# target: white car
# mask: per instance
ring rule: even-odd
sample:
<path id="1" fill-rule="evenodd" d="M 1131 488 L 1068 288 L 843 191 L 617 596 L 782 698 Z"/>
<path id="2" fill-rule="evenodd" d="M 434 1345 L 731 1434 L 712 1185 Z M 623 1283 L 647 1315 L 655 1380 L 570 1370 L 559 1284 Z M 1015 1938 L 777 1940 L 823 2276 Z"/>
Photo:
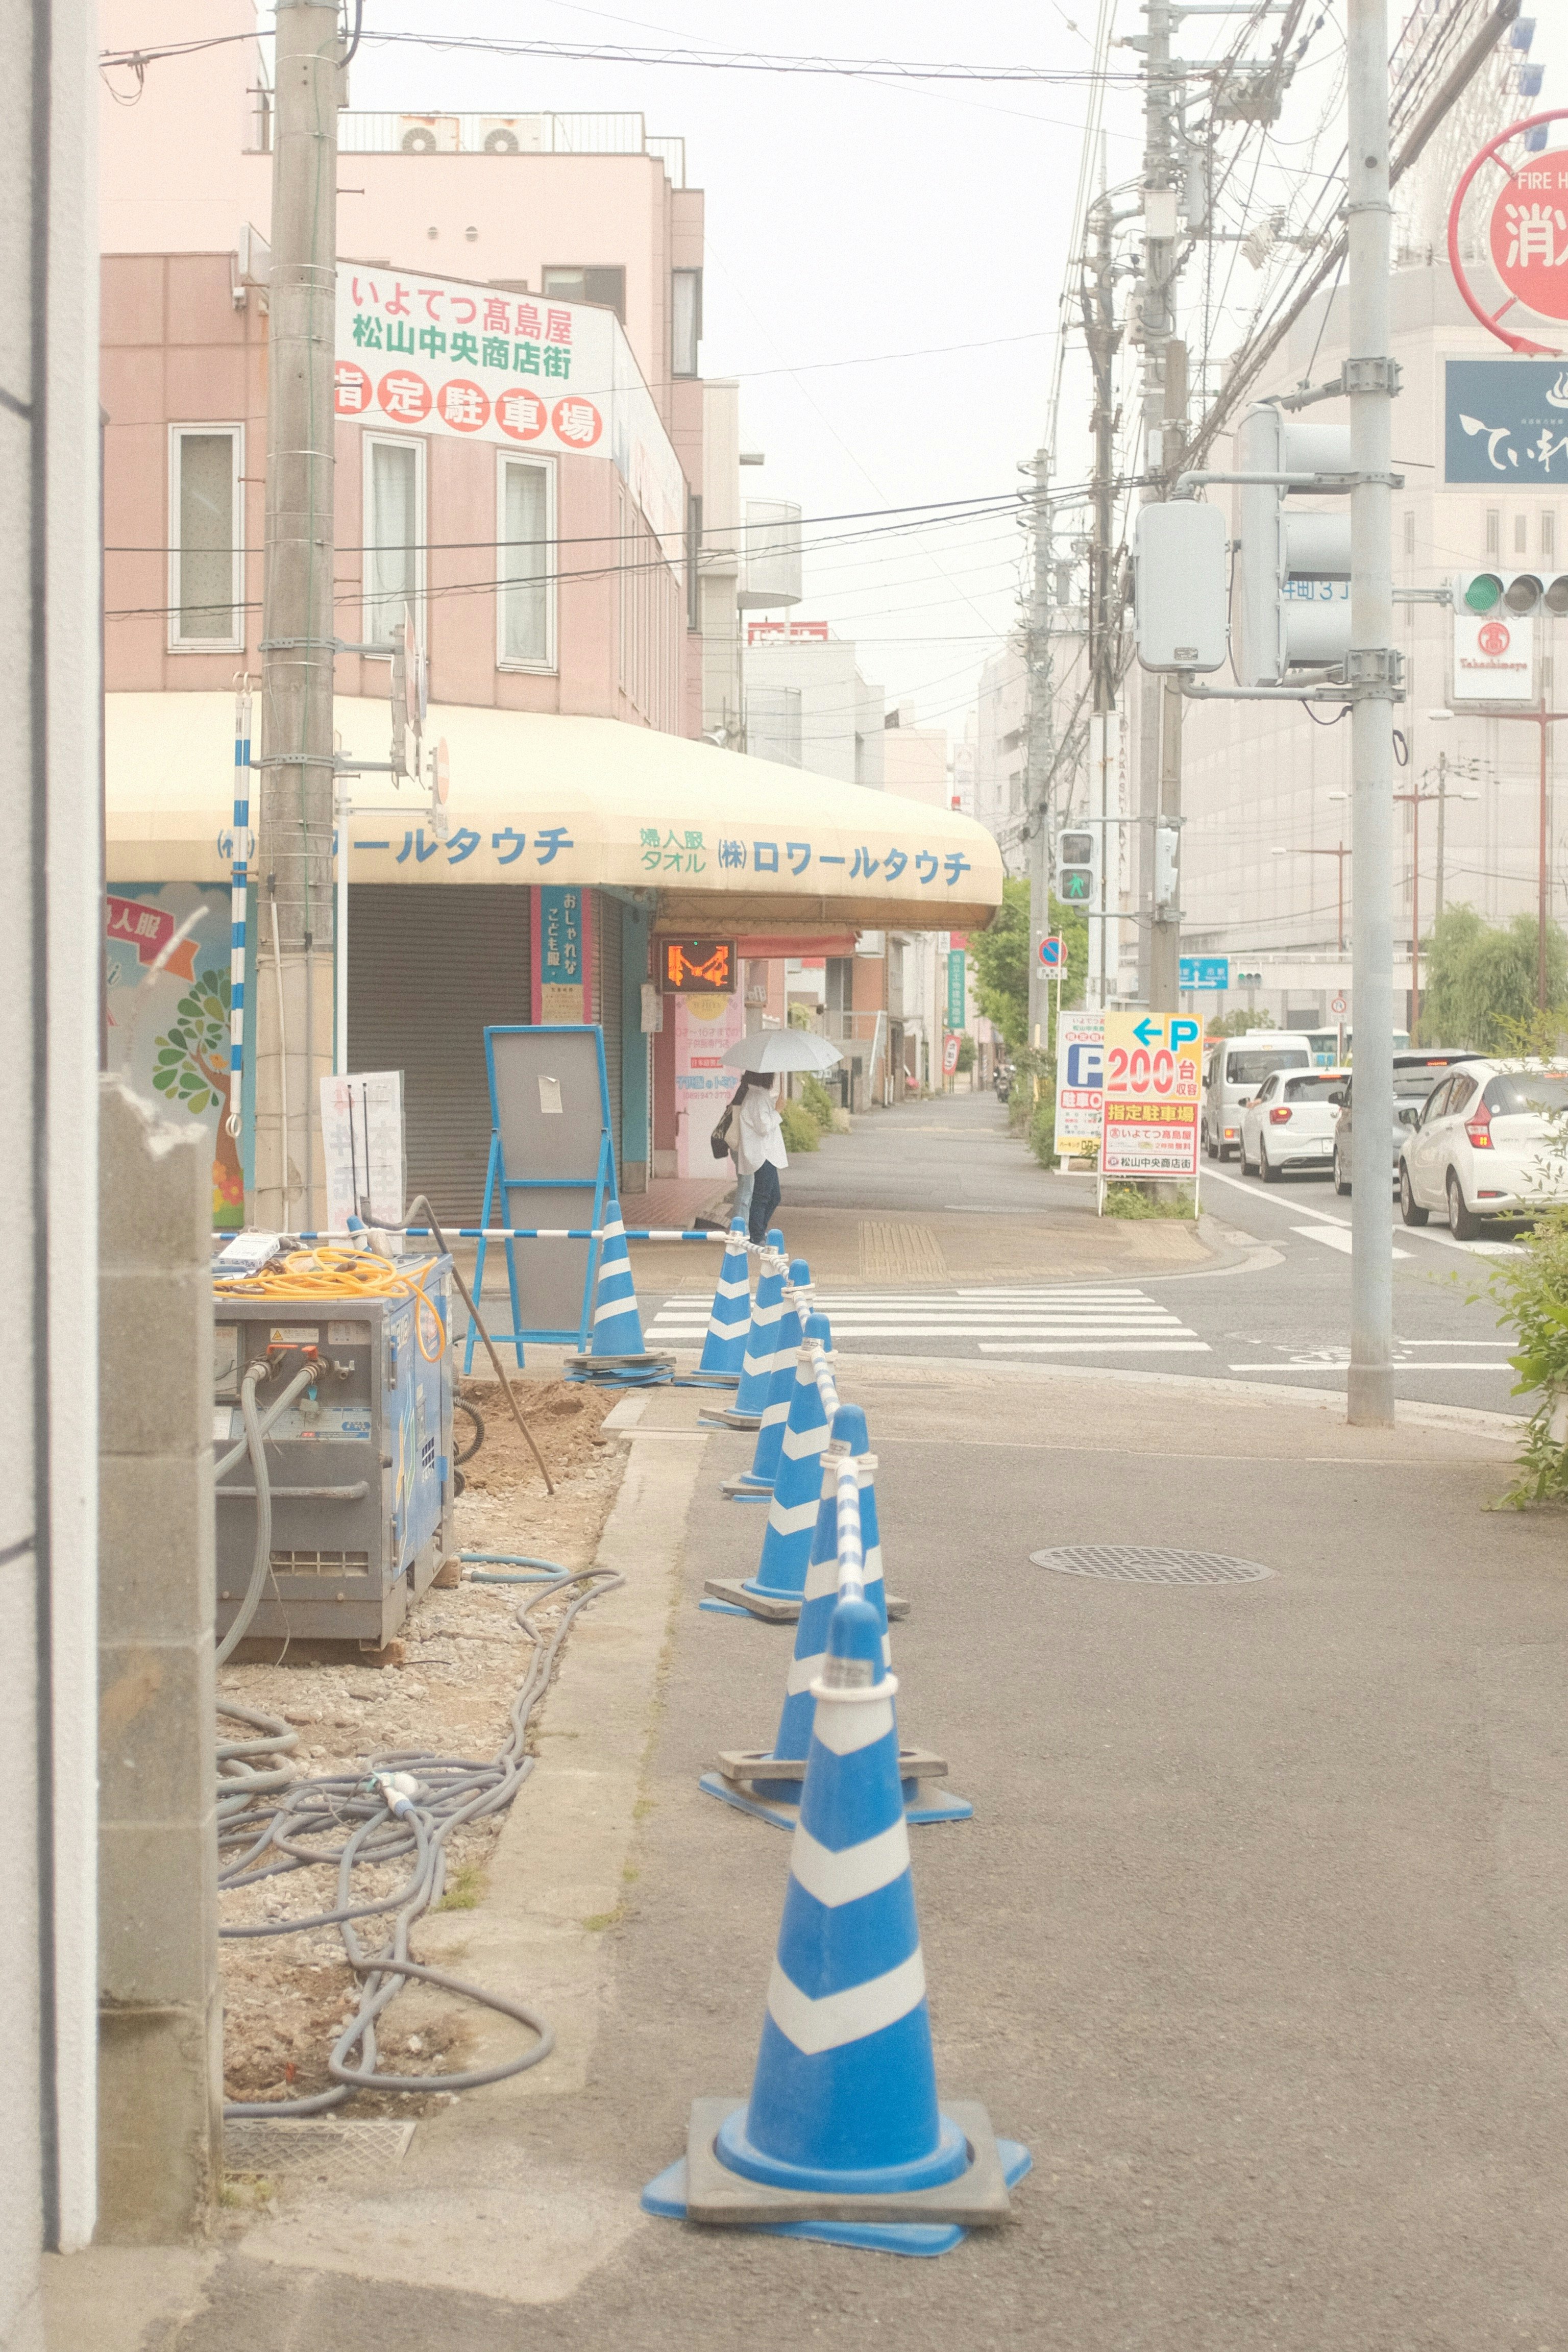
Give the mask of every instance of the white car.
<path id="1" fill-rule="evenodd" d="M 1400 1211 L 1406 1225 L 1424 1225 L 1434 1212 L 1444 1216 L 1456 1239 L 1474 1239 L 1488 1218 L 1521 1218 L 1550 1203 L 1568 1201 L 1568 1060 L 1475 1060 L 1434 1088 L 1401 1149 L 1399 1174 Z"/>
<path id="2" fill-rule="evenodd" d="M 1272 1073 L 1241 1111 L 1240 1154 L 1244 1173 L 1256 1167 L 1265 1183 L 1279 1181 L 1289 1169 L 1311 1169 L 1325 1174 L 1331 1172 L 1335 1128 L 1347 1089 L 1350 1072 L 1342 1069 L 1300 1071 L 1282 1069 Z"/>

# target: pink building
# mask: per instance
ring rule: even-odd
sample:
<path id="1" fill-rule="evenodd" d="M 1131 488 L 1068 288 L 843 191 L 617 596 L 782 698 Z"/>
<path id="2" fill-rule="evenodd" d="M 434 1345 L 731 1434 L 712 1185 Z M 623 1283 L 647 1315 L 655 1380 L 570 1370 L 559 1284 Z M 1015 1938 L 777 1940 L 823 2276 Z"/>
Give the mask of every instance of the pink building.
<path id="1" fill-rule="evenodd" d="M 694 1013 L 658 1028 L 644 992 L 659 931 L 846 944 L 861 924 L 925 919 L 978 921 L 999 894 L 992 853 L 967 841 L 947 882 L 926 812 L 849 786 L 813 824 L 842 823 L 843 845 L 809 831 L 800 772 L 703 742 L 703 694 L 737 657 L 735 534 L 703 534 L 702 506 L 740 513 L 734 389 L 700 380 L 704 198 L 685 185 L 683 142 L 648 137 L 641 115 L 374 115 L 340 110 L 334 533 L 338 722 L 345 755 L 384 761 L 393 635 L 410 613 L 428 662 L 429 734 L 451 739 L 453 834 L 428 832 L 406 787 L 406 823 L 385 778 L 361 777 L 347 837 L 347 1066 L 404 1070 L 410 1180 L 444 1211 L 477 1214 L 489 1131 L 483 1025 L 573 1015 L 602 1025 L 622 1190 L 698 1164 L 690 1135 L 712 1037 Z M 250 0 L 165 0 L 159 43 L 242 37 L 109 75 L 100 119 L 110 1055 L 140 1084 L 214 1127 L 216 1215 L 241 1221 L 244 1169 L 219 1120 L 227 989 L 224 832 L 236 679 L 261 672 L 272 108 Z M 137 37 L 132 0 L 104 0 L 102 47 Z M 149 994 L 143 970 L 181 924 L 195 924 Z M 882 859 L 881 835 L 906 822 L 925 829 Z"/>

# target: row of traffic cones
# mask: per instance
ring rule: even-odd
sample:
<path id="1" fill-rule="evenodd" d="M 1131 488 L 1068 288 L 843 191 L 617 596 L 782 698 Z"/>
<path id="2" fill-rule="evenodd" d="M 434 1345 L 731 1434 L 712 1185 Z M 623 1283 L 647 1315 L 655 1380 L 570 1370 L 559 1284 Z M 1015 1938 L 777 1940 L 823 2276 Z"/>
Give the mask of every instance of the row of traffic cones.
<path id="1" fill-rule="evenodd" d="M 713 1791 L 733 1803 L 736 1780 L 749 1780 L 757 1810 L 799 1787 L 789 1878 L 750 2097 L 699 2098 L 691 2106 L 686 2156 L 648 2184 L 641 2202 L 647 2212 L 910 2255 L 937 2255 L 962 2242 L 968 2225 L 995 2225 L 1009 2217 L 1009 2191 L 1031 2167 L 1026 2147 L 996 2137 L 984 2106 L 970 2101 L 940 2105 L 907 1833 L 910 1751 L 900 1749 L 881 1582 L 874 1477 L 863 1412 L 840 1405 L 817 1455 L 821 1491 L 792 1669 L 773 1752 L 724 1759 L 749 1769 Z M 801 1361 L 825 1339 L 809 1317 Z M 798 1784 L 778 1767 L 804 1752 Z"/>

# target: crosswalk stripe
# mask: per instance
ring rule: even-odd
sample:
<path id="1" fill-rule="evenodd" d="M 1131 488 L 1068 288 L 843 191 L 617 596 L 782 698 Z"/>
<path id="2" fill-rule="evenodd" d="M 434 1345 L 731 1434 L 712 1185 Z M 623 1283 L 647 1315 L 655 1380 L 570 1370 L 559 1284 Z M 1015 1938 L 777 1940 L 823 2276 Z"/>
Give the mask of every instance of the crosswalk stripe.
<path id="1" fill-rule="evenodd" d="M 822 1295 L 816 1303 L 831 1318 L 836 1343 L 951 1341 L 956 1350 L 989 1354 L 1212 1352 L 1176 1312 L 1133 1286 L 1092 1289 L 1078 1284 L 1033 1286 L 970 1286 L 941 1291 L 864 1291 Z M 670 1296 L 647 1327 L 654 1340 L 697 1343 L 707 1328 L 706 1303 L 698 1297 Z"/>

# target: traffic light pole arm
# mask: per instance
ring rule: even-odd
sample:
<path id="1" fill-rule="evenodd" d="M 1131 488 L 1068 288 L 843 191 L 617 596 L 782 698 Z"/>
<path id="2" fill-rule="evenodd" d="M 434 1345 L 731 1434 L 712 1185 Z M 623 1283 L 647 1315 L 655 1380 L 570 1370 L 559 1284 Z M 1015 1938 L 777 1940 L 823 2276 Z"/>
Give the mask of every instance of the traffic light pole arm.
<path id="1" fill-rule="evenodd" d="M 1173 495 L 1189 497 L 1199 488 L 1213 485 L 1258 486 L 1323 494 L 1348 493 L 1362 484 L 1373 482 L 1394 488 L 1405 488 L 1405 475 L 1383 472 L 1376 475 L 1302 473 L 1268 473 L 1207 470 L 1184 473 L 1177 478 Z"/>

